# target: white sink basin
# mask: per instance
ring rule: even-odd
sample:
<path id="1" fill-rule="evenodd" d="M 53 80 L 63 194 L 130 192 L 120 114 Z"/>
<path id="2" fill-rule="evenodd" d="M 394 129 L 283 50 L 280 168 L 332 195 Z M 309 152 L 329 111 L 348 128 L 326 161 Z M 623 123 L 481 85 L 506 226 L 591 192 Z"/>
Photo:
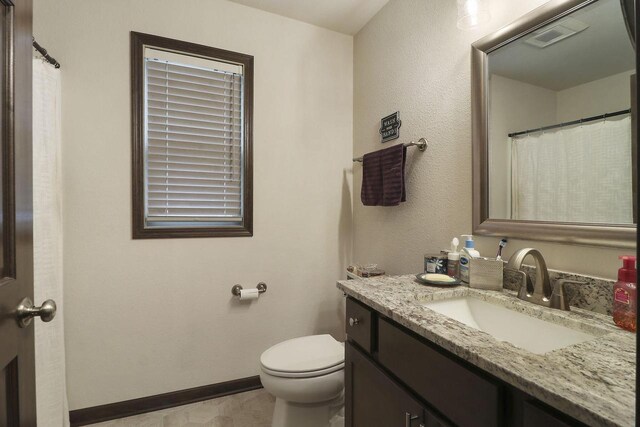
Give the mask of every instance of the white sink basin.
<path id="1" fill-rule="evenodd" d="M 476 329 L 486 332 L 501 341 L 509 342 L 515 346 L 536 354 L 543 354 L 558 349 L 590 340 L 595 338 L 595 336 L 546 321 L 538 319 L 480 299 L 466 296 L 462 297 L 424 303 L 423 306 Z"/>

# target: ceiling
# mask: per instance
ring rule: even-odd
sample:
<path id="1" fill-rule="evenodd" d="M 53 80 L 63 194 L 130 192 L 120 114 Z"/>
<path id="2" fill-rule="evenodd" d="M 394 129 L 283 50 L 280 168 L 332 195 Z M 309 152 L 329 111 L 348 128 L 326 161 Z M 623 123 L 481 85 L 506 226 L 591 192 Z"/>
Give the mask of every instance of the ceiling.
<path id="1" fill-rule="evenodd" d="M 630 70 L 635 69 L 635 54 L 625 26 L 619 0 L 600 0 L 588 6 L 573 12 L 570 17 L 588 25 L 585 30 L 549 46 L 544 48 L 535 47 L 524 42 L 533 35 L 527 35 L 489 54 L 490 73 L 558 91 Z M 535 33 L 539 33 L 557 24 L 551 23 Z"/>
<path id="2" fill-rule="evenodd" d="M 390 0 L 230 0 L 230 1 L 301 21 L 346 34 L 354 35 Z"/>

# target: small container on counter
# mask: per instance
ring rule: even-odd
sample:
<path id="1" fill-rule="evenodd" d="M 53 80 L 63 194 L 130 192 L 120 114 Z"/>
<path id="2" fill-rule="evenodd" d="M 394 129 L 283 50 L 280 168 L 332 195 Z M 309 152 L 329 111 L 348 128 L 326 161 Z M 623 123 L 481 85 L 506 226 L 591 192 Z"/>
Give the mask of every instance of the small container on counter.
<path id="1" fill-rule="evenodd" d="M 428 254 L 424 256 L 424 273 L 447 274 L 447 265 L 448 261 L 447 258 L 447 254 L 442 252 L 438 254 Z"/>
<path id="2" fill-rule="evenodd" d="M 468 278 L 469 287 L 478 289 L 502 291 L 503 286 L 503 276 L 504 262 L 493 258 L 486 258 L 481 257 L 477 258 L 467 258 L 468 262 Z"/>
<path id="3" fill-rule="evenodd" d="M 378 264 L 368 264 L 363 266 L 359 265 L 351 265 L 347 267 L 347 271 L 353 275 L 356 276 L 365 278 L 385 275 L 385 271 L 378 268 Z"/>

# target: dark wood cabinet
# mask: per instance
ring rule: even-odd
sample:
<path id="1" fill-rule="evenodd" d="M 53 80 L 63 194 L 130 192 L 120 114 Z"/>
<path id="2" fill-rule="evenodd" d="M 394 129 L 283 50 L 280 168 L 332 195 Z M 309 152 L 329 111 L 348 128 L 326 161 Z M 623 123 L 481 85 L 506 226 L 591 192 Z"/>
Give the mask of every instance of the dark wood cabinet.
<path id="1" fill-rule="evenodd" d="M 346 345 L 347 363 L 345 371 L 347 387 L 346 388 L 346 399 L 353 404 L 347 405 L 346 422 L 348 426 L 359 427 L 452 427 L 452 425 L 431 409 L 425 406 L 407 390 L 397 383 L 360 350 L 348 343 Z"/>
<path id="2" fill-rule="evenodd" d="M 540 426 L 551 427 L 584 426 L 585 425 L 545 405 L 523 392 L 505 383 L 403 327 L 359 302 L 349 298 L 347 302 L 347 334 L 345 372 L 345 405 L 346 427 L 536 427 Z M 348 321 L 357 317 L 359 322 L 352 326 Z"/>
<path id="3" fill-rule="evenodd" d="M 454 423 L 462 427 L 492 427 L 498 424 L 500 408 L 500 385 L 468 369 L 445 355 L 432 346 L 426 344 L 395 326 L 387 320 L 380 319 L 378 325 L 378 358 L 379 362 L 419 395 L 438 409 Z"/>
<path id="4" fill-rule="evenodd" d="M 548 427 L 569 427 L 573 425 L 571 421 L 566 419 L 560 414 L 555 413 L 556 411 L 546 408 L 541 404 L 533 401 L 528 401 L 523 403 L 523 427 L 537 427 L 541 426 Z"/>
<path id="5" fill-rule="evenodd" d="M 347 400 L 353 404 L 349 405 L 346 414 L 347 425 L 354 427 L 362 427 L 383 426 L 414 427 L 425 426 L 424 419 L 424 410 L 421 404 L 394 382 L 379 368 L 362 353 L 347 342 L 346 346 L 347 362 L 345 373 Z"/>

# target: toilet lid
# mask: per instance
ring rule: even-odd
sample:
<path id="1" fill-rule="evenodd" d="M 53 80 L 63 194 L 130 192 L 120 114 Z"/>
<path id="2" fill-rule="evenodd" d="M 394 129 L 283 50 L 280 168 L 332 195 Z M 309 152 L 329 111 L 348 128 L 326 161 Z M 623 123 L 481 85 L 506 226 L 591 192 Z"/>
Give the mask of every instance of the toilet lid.
<path id="1" fill-rule="evenodd" d="M 263 368 L 272 371 L 287 373 L 300 373 L 320 371 L 335 367 L 344 363 L 344 346 L 328 334 L 322 335 L 307 336 L 288 340 L 275 345 L 263 352 L 260 359 Z"/>

